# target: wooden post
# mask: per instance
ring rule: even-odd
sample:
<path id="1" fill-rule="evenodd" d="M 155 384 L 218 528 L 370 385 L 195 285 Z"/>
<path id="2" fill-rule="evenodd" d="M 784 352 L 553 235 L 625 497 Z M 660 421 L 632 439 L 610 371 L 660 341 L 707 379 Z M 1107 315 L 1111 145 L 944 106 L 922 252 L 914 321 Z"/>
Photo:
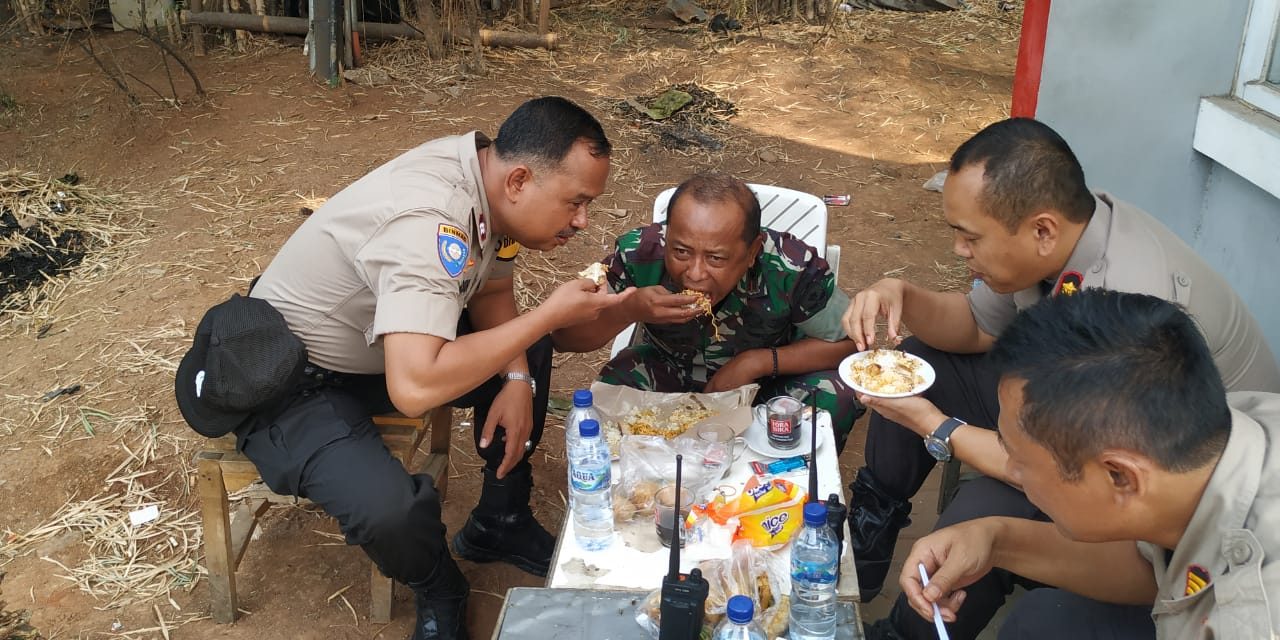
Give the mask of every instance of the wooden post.
<path id="1" fill-rule="evenodd" d="M 548 33 L 549 27 L 549 16 L 551 3 L 550 0 L 538 0 L 539 9 L 538 24 L 538 34 L 543 37 Z"/>
<path id="2" fill-rule="evenodd" d="M 236 30 L 235 32 L 236 48 L 238 52 L 243 52 L 248 38 L 248 32 L 244 30 Z M 230 0 L 230 9 L 237 13 L 241 13 L 241 0 Z"/>
<path id="3" fill-rule="evenodd" d="M 205 56 L 204 39 L 204 27 L 199 24 L 192 24 L 191 29 L 194 56 Z M 203 0 L 189 0 L 190 4 L 190 10 L 197 13 L 203 11 Z"/>
<path id="4" fill-rule="evenodd" d="M 197 479 L 205 541 L 205 564 L 208 569 L 213 620 L 217 623 L 225 624 L 233 622 L 237 615 L 237 598 L 228 500 L 220 467 L 217 458 L 198 457 L 197 468 Z"/>
<path id="5" fill-rule="evenodd" d="M 371 562 L 370 587 L 371 596 L 369 620 L 371 624 L 385 624 L 390 622 L 392 606 L 394 597 L 394 580 L 382 574 L 377 565 Z"/>
<path id="6" fill-rule="evenodd" d="M 446 498 L 449 472 L 447 463 L 451 448 L 451 435 L 453 420 L 451 407 L 445 406 L 436 409 L 431 416 L 431 436 L 430 453 L 441 457 L 446 461 L 443 472 L 434 477 L 436 487 L 442 503 Z"/>

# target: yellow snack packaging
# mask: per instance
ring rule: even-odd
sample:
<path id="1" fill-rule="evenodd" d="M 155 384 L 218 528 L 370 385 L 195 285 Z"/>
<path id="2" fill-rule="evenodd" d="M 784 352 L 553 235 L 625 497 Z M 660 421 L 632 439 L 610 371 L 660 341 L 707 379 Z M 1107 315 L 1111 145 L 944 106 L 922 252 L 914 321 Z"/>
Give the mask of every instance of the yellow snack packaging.
<path id="1" fill-rule="evenodd" d="M 773 490 L 782 493 L 783 499 L 779 501 L 771 499 L 768 504 L 751 511 L 738 515 L 739 525 L 733 540 L 746 540 L 756 548 L 776 548 L 787 544 L 802 524 L 802 510 L 808 494 L 796 484 L 780 479 L 772 479 Z M 747 482 L 749 487 L 755 478 Z"/>
<path id="2" fill-rule="evenodd" d="M 725 525 L 736 519 L 737 525 L 732 540 L 745 540 L 760 548 L 776 547 L 786 544 L 802 523 L 802 510 L 807 494 L 801 487 L 789 481 L 778 478 L 763 480 L 753 476 L 746 483 L 741 493 L 735 499 L 727 501 L 720 497 L 703 507 L 695 507 L 698 516 L 706 515 L 719 525 Z"/>
<path id="3" fill-rule="evenodd" d="M 762 480 L 753 476 L 746 483 L 739 496 L 731 501 L 713 501 L 707 508 L 708 514 L 719 524 L 724 525 L 731 518 L 772 506 L 787 501 L 790 483 L 780 479 Z"/>

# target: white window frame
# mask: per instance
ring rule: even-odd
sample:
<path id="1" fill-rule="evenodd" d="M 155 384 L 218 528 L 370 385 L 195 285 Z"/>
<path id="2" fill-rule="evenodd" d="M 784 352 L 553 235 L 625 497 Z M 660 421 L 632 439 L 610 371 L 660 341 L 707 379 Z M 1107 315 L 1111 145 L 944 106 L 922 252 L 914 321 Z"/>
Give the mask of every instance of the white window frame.
<path id="1" fill-rule="evenodd" d="M 1280 0 L 1253 0 L 1246 24 L 1239 65 L 1233 93 L 1242 100 L 1280 119 L 1280 88 L 1266 81 L 1273 46 L 1280 46 L 1280 42 L 1273 42 L 1277 31 L 1277 23 L 1280 18 Z"/>
<path id="2" fill-rule="evenodd" d="M 1265 81 L 1273 46 L 1280 46 L 1280 42 L 1276 42 L 1277 24 L 1280 19 L 1280 0 L 1252 0 L 1247 20 L 1231 97 L 1203 97 L 1200 104 L 1193 141 L 1194 148 L 1274 196 L 1280 199 L 1280 121 L 1280 87 Z"/>

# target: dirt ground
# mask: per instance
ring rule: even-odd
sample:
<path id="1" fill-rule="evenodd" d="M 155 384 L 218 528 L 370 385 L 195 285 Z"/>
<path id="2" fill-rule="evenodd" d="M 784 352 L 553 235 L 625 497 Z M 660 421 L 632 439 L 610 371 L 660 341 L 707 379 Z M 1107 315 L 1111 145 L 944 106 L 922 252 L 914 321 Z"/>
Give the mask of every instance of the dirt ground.
<path id="1" fill-rule="evenodd" d="M 587 106 L 601 119 L 616 148 L 609 190 L 595 205 L 589 230 L 557 253 L 523 253 L 520 277 L 528 304 L 601 251 L 614 234 L 648 221 L 653 196 L 695 171 L 713 169 L 819 194 L 850 194 L 852 206 L 831 208 L 830 242 L 843 245 L 839 284 L 850 294 L 884 276 L 900 276 L 938 288 L 963 288 L 968 275 L 952 256 L 937 194 L 920 188 L 961 141 L 984 125 L 1007 115 L 1021 10 L 999 11 L 994 0 L 974 0 L 968 12 L 926 15 L 860 12 L 840 15 L 832 27 L 752 23 L 734 40 L 696 28 L 675 28 L 651 8 L 619 3 L 569 4 L 552 16 L 564 47 L 560 51 L 496 50 L 430 61 L 412 44 L 384 45 L 370 51 L 369 66 L 389 72 L 385 84 L 327 87 L 308 78 L 300 38 L 250 36 L 242 49 L 218 44 L 204 58 L 186 55 L 209 95 L 201 101 L 174 65 L 172 91 L 157 50 L 133 34 L 96 31 L 92 49 L 109 67 L 124 71 L 141 104 L 133 107 L 83 49 L 84 30 L 31 39 L 11 25 L 0 27 L 0 99 L 0 162 L 0 167 L 55 177 L 74 171 L 93 189 L 127 195 L 144 206 L 120 212 L 119 223 L 132 233 L 116 249 L 47 288 L 48 297 L 30 309 L 0 317 L 0 372 L 0 568 L 7 607 L 31 609 L 33 624 L 47 637 L 403 638 L 413 619 L 412 601 L 401 588 L 389 626 L 368 623 L 368 560 L 335 540 L 335 522 L 309 509 L 274 508 L 239 568 L 242 617 L 234 626 L 210 622 L 207 583 L 189 578 L 201 555 L 191 459 L 202 440 L 184 425 L 172 399 L 172 373 L 204 309 L 246 287 L 303 218 L 299 210 L 306 198 L 327 196 L 404 150 L 433 137 L 479 129 L 493 134 L 504 116 L 526 98 L 559 93 Z M 149 491 L 173 527 L 156 597 L 128 582 L 123 604 L 114 605 L 100 568 L 110 561 L 91 528 L 60 528 L 68 507 L 127 488 Z M 724 148 L 669 150 L 615 104 L 690 81 L 737 105 L 738 115 L 707 129 Z M 544 582 L 510 567 L 462 563 L 473 587 L 469 623 L 474 638 L 489 638 L 506 589 Z M 536 460 L 535 512 L 553 531 L 564 517 L 562 427 L 553 419 Z M 445 521 L 451 532 L 461 526 L 477 497 L 479 463 L 465 433 L 456 433 Z M 553 384 L 559 395 L 590 381 L 605 353 L 558 357 Z M 845 474 L 861 463 L 861 429 L 841 458 Z M 45 392 L 74 384 L 83 389 L 44 402 Z M 19 545 L 48 524 L 36 543 Z"/>

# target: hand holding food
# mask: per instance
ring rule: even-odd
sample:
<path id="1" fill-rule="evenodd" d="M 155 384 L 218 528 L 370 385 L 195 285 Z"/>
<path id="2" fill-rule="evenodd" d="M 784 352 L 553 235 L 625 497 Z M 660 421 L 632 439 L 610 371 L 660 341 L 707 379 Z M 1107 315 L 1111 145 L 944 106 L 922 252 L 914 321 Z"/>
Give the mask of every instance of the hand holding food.
<path id="1" fill-rule="evenodd" d="M 604 264 L 598 262 L 590 265 L 577 274 L 578 277 L 590 280 L 598 287 L 604 286 L 607 281 L 607 269 Z"/>

